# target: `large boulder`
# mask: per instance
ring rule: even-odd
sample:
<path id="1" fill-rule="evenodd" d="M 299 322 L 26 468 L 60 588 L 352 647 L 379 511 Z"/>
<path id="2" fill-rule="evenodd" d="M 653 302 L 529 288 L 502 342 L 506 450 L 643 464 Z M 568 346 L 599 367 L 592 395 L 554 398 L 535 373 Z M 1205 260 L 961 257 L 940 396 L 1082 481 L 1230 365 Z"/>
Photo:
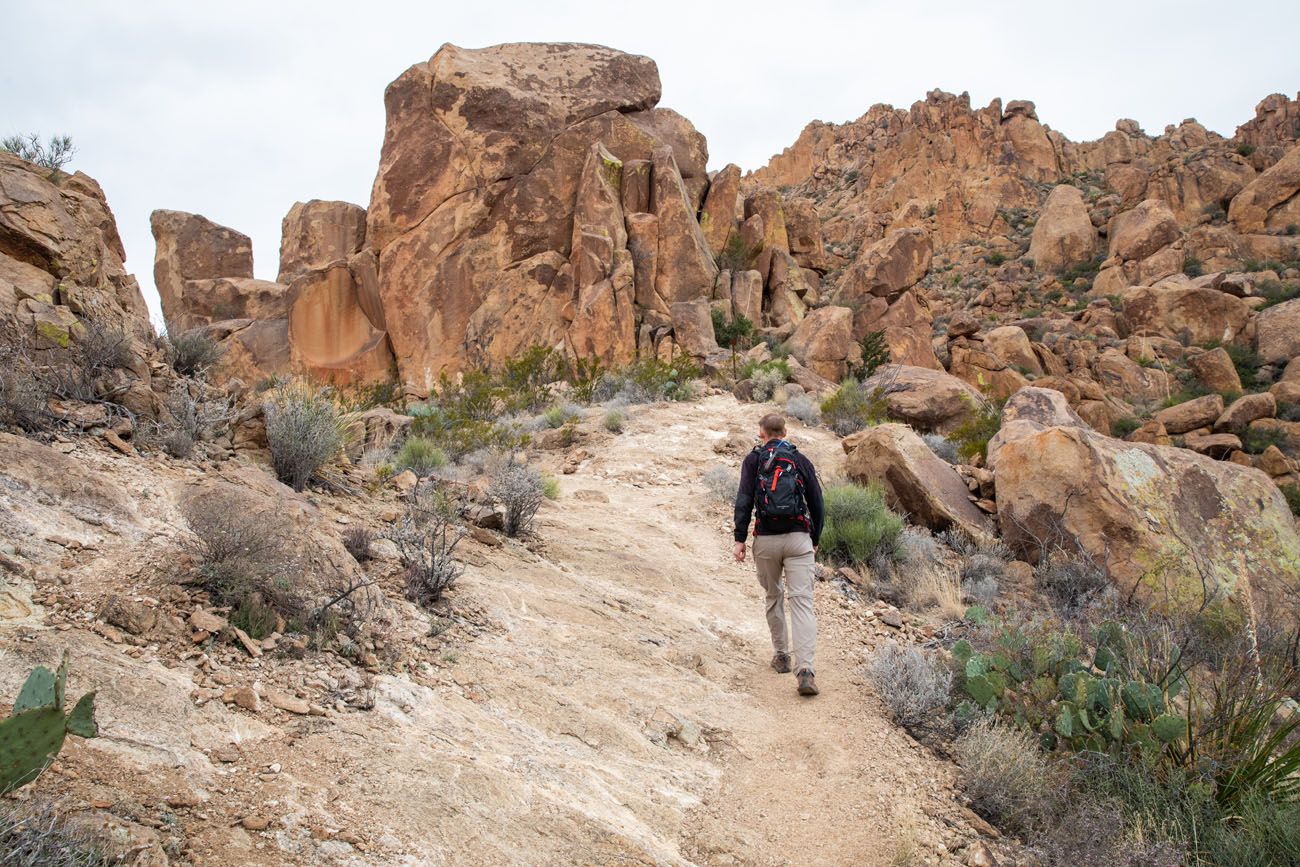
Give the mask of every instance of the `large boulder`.
<path id="1" fill-rule="evenodd" d="M 710 295 L 717 272 L 707 242 L 695 218 L 705 188 L 707 152 L 703 139 L 681 115 L 654 107 L 660 96 L 660 78 L 652 60 L 597 46 L 570 44 L 511 44 L 471 50 L 445 44 L 428 62 L 414 65 L 387 88 L 387 124 L 380 164 L 367 214 L 366 244 L 378 254 L 378 291 L 402 381 L 417 392 L 432 388 L 441 374 L 500 363 L 532 344 L 599 349 L 606 363 L 623 359 L 635 350 L 636 328 L 619 326 L 596 342 L 593 320 L 607 310 L 635 319 L 651 308 L 665 320 L 673 303 Z M 598 167 L 617 199 L 626 231 L 601 238 L 573 230 L 580 185 L 597 194 L 586 171 L 595 143 L 610 157 Z M 596 257 L 572 256 L 575 239 Z M 603 217 L 594 215 L 587 225 L 610 227 Z M 623 268 L 631 269 L 631 293 L 626 292 Z M 605 278 L 585 268 L 596 261 Z"/>
<path id="2" fill-rule="evenodd" d="M 1028 254 L 1038 271 L 1060 271 L 1089 262 L 1094 258 L 1098 244 L 1097 231 L 1090 220 L 1081 189 L 1068 184 L 1060 184 L 1053 188 L 1046 201 L 1034 227 Z"/>
<path id="3" fill-rule="evenodd" d="M 1219 394 L 1211 394 L 1183 402 L 1161 410 L 1154 414 L 1153 418 L 1161 424 L 1169 434 L 1174 435 L 1186 433 L 1198 429 L 1211 427 L 1224 412 L 1224 400 Z"/>
<path id="4" fill-rule="evenodd" d="M 933 254 L 933 245 L 927 232 L 920 228 L 902 228 L 890 232 L 882 239 L 862 250 L 839 283 L 839 298 L 840 302 L 863 301 L 872 295 L 891 299 L 914 285 L 928 272 Z"/>
<path id="5" fill-rule="evenodd" d="M 1193 344 L 1215 342 L 1240 342 L 1244 337 L 1251 315 L 1251 307 L 1244 300 L 1206 286 L 1196 286 L 1184 278 L 1158 282 L 1151 286 L 1134 286 L 1122 291 L 1124 317 L 1132 334 L 1161 336 L 1176 339 L 1184 339 Z"/>
<path id="6" fill-rule="evenodd" d="M 741 169 L 734 164 L 729 164 L 714 175 L 709 186 L 700 218 L 701 230 L 710 251 L 716 257 L 722 253 L 731 235 L 736 231 L 741 189 Z"/>
<path id="7" fill-rule="evenodd" d="M 1088 427 L 1086 423 L 1071 407 L 1065 394 L 1059 390 L 1033 386 L 1021 389 L 1011 396 L 1003 406 L 999 430 L 989 441 L 986 448 L 986 466 L 995 471 L 1000 451 L 1007 444 L 1054 426 Z"/>
<path id="8" fill-rule="evenodd" d="M 863 382 L 863 386 L 869 391 L 882 388 L 890 417 L 907 423 L 923 431 L 949 432 L 966 420 L 982 406 L 985 399 L 977 390 L 962 380 L 943 371 L 905 365 L 888 365 Z"/>
<path id="9" fill-rule="evenodd" d="M 1005 444 L 1000 450 L 994 479 L 1003 539 L 1031 563 L 1058 546 L 1067 552 L 1082 551 L 1104 566 L 1124 598 L 1138 597 L 1163 606 L 1194 610 L 1211 594 L 1224 593 L 1259 610 L 1273 603 L 1294 611 L 1294 595 L 1300 588 L 1300 537 L 1283 495 L 1263 473 L 1173 447 L 1123 442 L 1077 426 L 1055 426 Z"/>
<path id="10" fill-rule="evenodd" d="M 1239 393 L 1243 390 L 1239 374 L 1229 354 L 1221 346 L 1215 349 L 1187 358 L 1188 366 L 1196 376 L 1198 382 L 1207 390 L 1220 393 Z"/>
<path id="11" fill-rule="evenodd" d="M 1231 201 L 1228 213 L 1229 220 L 1243 233 L 1257 233 L 1269 229 L 1284 229 L 1289 225 L 1300 223 L 1300 176 L 1300 144 L 1286 152 L 1283 157 L 1249 183 Z"/>
<path id="12" fill-rule="evenodd" d="M 218 320 L 243 318 L 243 308 L 222 309 L 211 303 L 207 297 L 214 287 L 210 281 L 223 279 L 230 282 L 253 279 L 253 254 L 251 242 L 248 236 L 196 214 L 160 209 L 151 213 L 150 224 L 156 246 L 154 276 L 168 330 L 177 333 Z M 250 297 L 268 294 L 264 286 L 254 291 L 243 291 L 222 299 L 237 302 Z M 192 288 L 189 281 L 201 281 Z"/>
<path id="13" fill-rule="evenodd" d="M 1260 312 L 1255 322 L 1257 351 L 1261 361 L 1270 364 L 1286 364 L 1300 355 L 1300 299 L 1294 299 L 1270 307 Z"/>
<path id="14" fill-rule="evenodd" d="M 990 519 L 971 502 L 962 478 L 951 465 L 936 456 L 916 432 L 907 425 L 890 423 L 871 427 L 845 438 L 841 444 L 846 454 L 845 475 L 859 484 L 877 483 L 881 485 L 891 508 L 906 514 L 910 520 L 936 531 L 956 527 L 977 538 L 991 538 L 994 527 Z"/>
<path id="15" fill-rule="evenodd" d="M 365 241 L 366 211 L 362 207 L 348 202 L 312 200 L 306 203 L 296 202 L 282 220 L 282 228 L 278 282 L 286 284 L 303 271 L 323 267 L 337 260 L 345 260 L 361 250 Z"/>
<path id="16" fill-rule="evenodd" d="M 838 382 L 845 376 L 851 364 L 861 361 L 861 347 L 853 338 L 852 329 L 853 311 L 845 307 L 830 306 L 817 309 L 808 314 L 799 324 L 789 342 L 790 351 L 807 366 L 824 378 Z"/>
<path id="17" fill-rule="evenodd" d="M 1127 261 L 1138 261 L 1146 259 L 1180 238 L 1181 232 L 1175 216 L 1166 203 L 1157 199 L 1146 199 L 1131 209 L 1116 216 L 1110 225 L 1109 238 L 1109 255 Z"/>

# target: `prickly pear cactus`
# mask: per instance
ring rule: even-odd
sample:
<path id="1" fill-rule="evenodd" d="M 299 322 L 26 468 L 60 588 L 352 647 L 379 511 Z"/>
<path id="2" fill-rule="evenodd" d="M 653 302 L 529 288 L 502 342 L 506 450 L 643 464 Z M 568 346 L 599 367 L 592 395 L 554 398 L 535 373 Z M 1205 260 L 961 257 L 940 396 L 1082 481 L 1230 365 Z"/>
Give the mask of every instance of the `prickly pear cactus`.
<path id="1" fill-rule="evenodd" d="M 64 715 L 64 693 L 69 663 L 66 652 L 56 675 L 41 665 L 32 671 L 16 699 L 12 716 L 0 721 L 0 795 L 34 781 L 59 752 L 68 734 L 88 738 L 97 737 L 98 731 L 94 716 L 94 691 L 82 696 L 70 714 Z"/>

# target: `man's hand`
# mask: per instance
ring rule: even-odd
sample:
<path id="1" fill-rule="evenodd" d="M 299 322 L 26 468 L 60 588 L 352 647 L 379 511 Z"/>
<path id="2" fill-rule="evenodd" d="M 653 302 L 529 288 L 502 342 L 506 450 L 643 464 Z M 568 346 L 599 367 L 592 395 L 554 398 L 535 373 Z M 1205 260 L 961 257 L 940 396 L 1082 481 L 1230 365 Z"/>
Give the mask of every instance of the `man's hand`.
<path id="1" fill-rule="evenodd" d="M 746 544 L 743 542 L 736 542 L 734 548 L 734 558 L 736 562 L 744 563 L 746 554 Z"/>

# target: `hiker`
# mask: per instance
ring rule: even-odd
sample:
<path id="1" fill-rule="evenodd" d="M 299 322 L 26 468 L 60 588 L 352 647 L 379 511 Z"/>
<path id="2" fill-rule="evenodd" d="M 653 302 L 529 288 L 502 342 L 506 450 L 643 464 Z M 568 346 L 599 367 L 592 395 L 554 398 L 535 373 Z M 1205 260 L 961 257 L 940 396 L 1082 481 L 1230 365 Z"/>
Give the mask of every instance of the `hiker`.
<path id="1" fill-rule="evenodd" d="M 783 596 L 788 593 L 791 612 L 794 666 L 799 695 L 817 696 L 813 665 L 816 636 L 816 626 L 813 605 L 814 556 L 823 526 L 824 512 L 822 493 L 813 464 L 786 439 L 785 419 L 776 413 L 765 415 L 759 422 L 759 443 L 743 462 L 734 512 L 735 561 L 744 562 L 751 511 L 756 509 L 753 551 L 759 581 L 766 594 L 766 614 L 775 652 L 771 665 L 779 674 L 791 672 L 791 630 L 787 628 Z"/>

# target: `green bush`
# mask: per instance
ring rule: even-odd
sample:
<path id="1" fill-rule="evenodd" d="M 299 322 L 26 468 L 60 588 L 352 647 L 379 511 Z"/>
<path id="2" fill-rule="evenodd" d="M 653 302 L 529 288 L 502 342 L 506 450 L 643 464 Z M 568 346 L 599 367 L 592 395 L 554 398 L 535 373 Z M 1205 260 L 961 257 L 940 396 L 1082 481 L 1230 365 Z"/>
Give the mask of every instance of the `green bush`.
<path id="1" fill-rule="evenodd" d="M 1254 287 L 1266 301 L 1255 309 L 1261 310 L 1292 299 L 1300 295 L 1300 282 L 1290 281 L 1262 280 Z"/>
<path id="2" fill-rule="evenodd" d="M 845 436 L 884 421 L 888 416 L 888 407 L 881 388 L 869 389 L 855 378 L 844 379 L 836 391 L 822 401 L 821 408 L 823 423 L 838 435 Z"/>
<path id="3" fill-rule="evenodd" d="M 445 467 L 448 462 L 448 457 L 432 440 L 419 436 L 411 436 L 405 442 L 392 461 L 399 471 L 408 469 L 422 477 Z"/>
<path id="4" fill-rule="evenodd" d="M 761 241 L 751 245 L 747 244 L 741 234 L 733 231 L 726 241 L 723 249 L 718 257 L 718 269 L 736 272 L 750 270 L 758 256 L 762 251 L 763 245 Z"/>
<path id="5" fill-rule="evenodd" d="M 22 159 L 51 170 L 51 179 L 59 174 L 77 152 L 70 136 L 64 135 L 52 135 L 47 142 L 42 142 L 38 133 L 32 133 L 25 136 L 21 135 L 9 136 L 0 141 L 0 150 L 10 152 Z"/>
<path id="6" fill-rule="evenodd" d="M 1255 152 L 1256 148 L 1253 144 L 1242 142 L 1236 146 L 1236 152 L 1243 157 L 1249 157 Z"/>
<path id="7" fill-rule="evenodd" d="M 165 338 L 165 354 L 173 369 L 185 376 L 192 376 L 202 373 L 218 361 L 222 353 L 222 348 L 212 339 L 197 329 L 173 336 L 168 334 Z"/>
<path id="8" fill-rule="evenodd" d="M 610 409 L 604 415 L 602 421 L 603 427 L 609 432 L 617 434 L 623 432 L 625 424 L 625 415 L 620 409 Z"/>
<path id="9" fill-rule="evenodd" d="M 577 407 L 569 404 L 557 404 L 547 409 L 543 414 L 543 419 L 547 427 L 551 429 L 560 428 L 572 421 L 580 419 L 580 413 Z"/>
<path id="10" fill-rule="evenodd" d="M 1111 429 L 1112 436 L 1123 439 L 1141 427 L 1144 422 L 1135 416 L 1124 416 L 1112 422 Z"/>
<path id="11" fill-rule="evenodd" d="M 977 456 L 986 457 L 988 441 L 1000 430 L 1001 420 L 1001 411 L 999 405 L 982 400 L 978 405 L 973 405 L 971 414 L 955 429 L 948 435 L 948 439 L 956 445 L 958 457 L 969 462 Z"/>
<path id="12" fill-rule="evenodd" d="M 819 557 L 828 562 L 860 568 L 867 564 L 876 553 L 892 551 L 903 529 L 903 519 L 887 506 L 882 489 L 877 485 L 862 486 L 850 483 L 828 487 L 824 493 L 825 521 L 820 542 Z"/>
<path id="13" fill-rule="evenodd" d="M 890 352 L 885 337 L 884 331 L 870 331 L 859 341 L 863 359 L 858 374 L 863 380 L 869 377 L 882 365 L 887 364 L 890 360 Z"/>
<path id="14" fill-rule="evenodd" d="M 1242 436 L 1242 448 L 1246 453 L 1256 455 L 1261 454 L 1271 446 L 1276 446 L 1285 452 L 1289 447 L 1289 439 L 1283 431 L 1269 427 L 1260 427 L 1252 426 L 1247 429 Z"/>
<path id="15" fill-rule="evenodd" d="M 1030 735 L 1011 726 L 986 720 L 975 723 L 957 740 L 954 749 L 962 774 L 964 788 L 974 810 L 1004 828 L 1022 834 L 1040 825 L 1044 816 L 1049 815 L 1060 794 L 1060 773 L 1050 766 Z"/>
<path id="16" fill-rule="evenodd" d="M 1293 515 L 1300 517 L 1300 486 L 1292 485 L 1287 485 L 1280 488 Z"/>
<path id="17" fill-rule="evenodd" d="M 1202 261 L 1192 256 L 1185 256 L 1183 263 L 1183 272 L 1186 276 L 1194 278 L 1202 276 L 1204 272 L 1204 269 Z"/>

